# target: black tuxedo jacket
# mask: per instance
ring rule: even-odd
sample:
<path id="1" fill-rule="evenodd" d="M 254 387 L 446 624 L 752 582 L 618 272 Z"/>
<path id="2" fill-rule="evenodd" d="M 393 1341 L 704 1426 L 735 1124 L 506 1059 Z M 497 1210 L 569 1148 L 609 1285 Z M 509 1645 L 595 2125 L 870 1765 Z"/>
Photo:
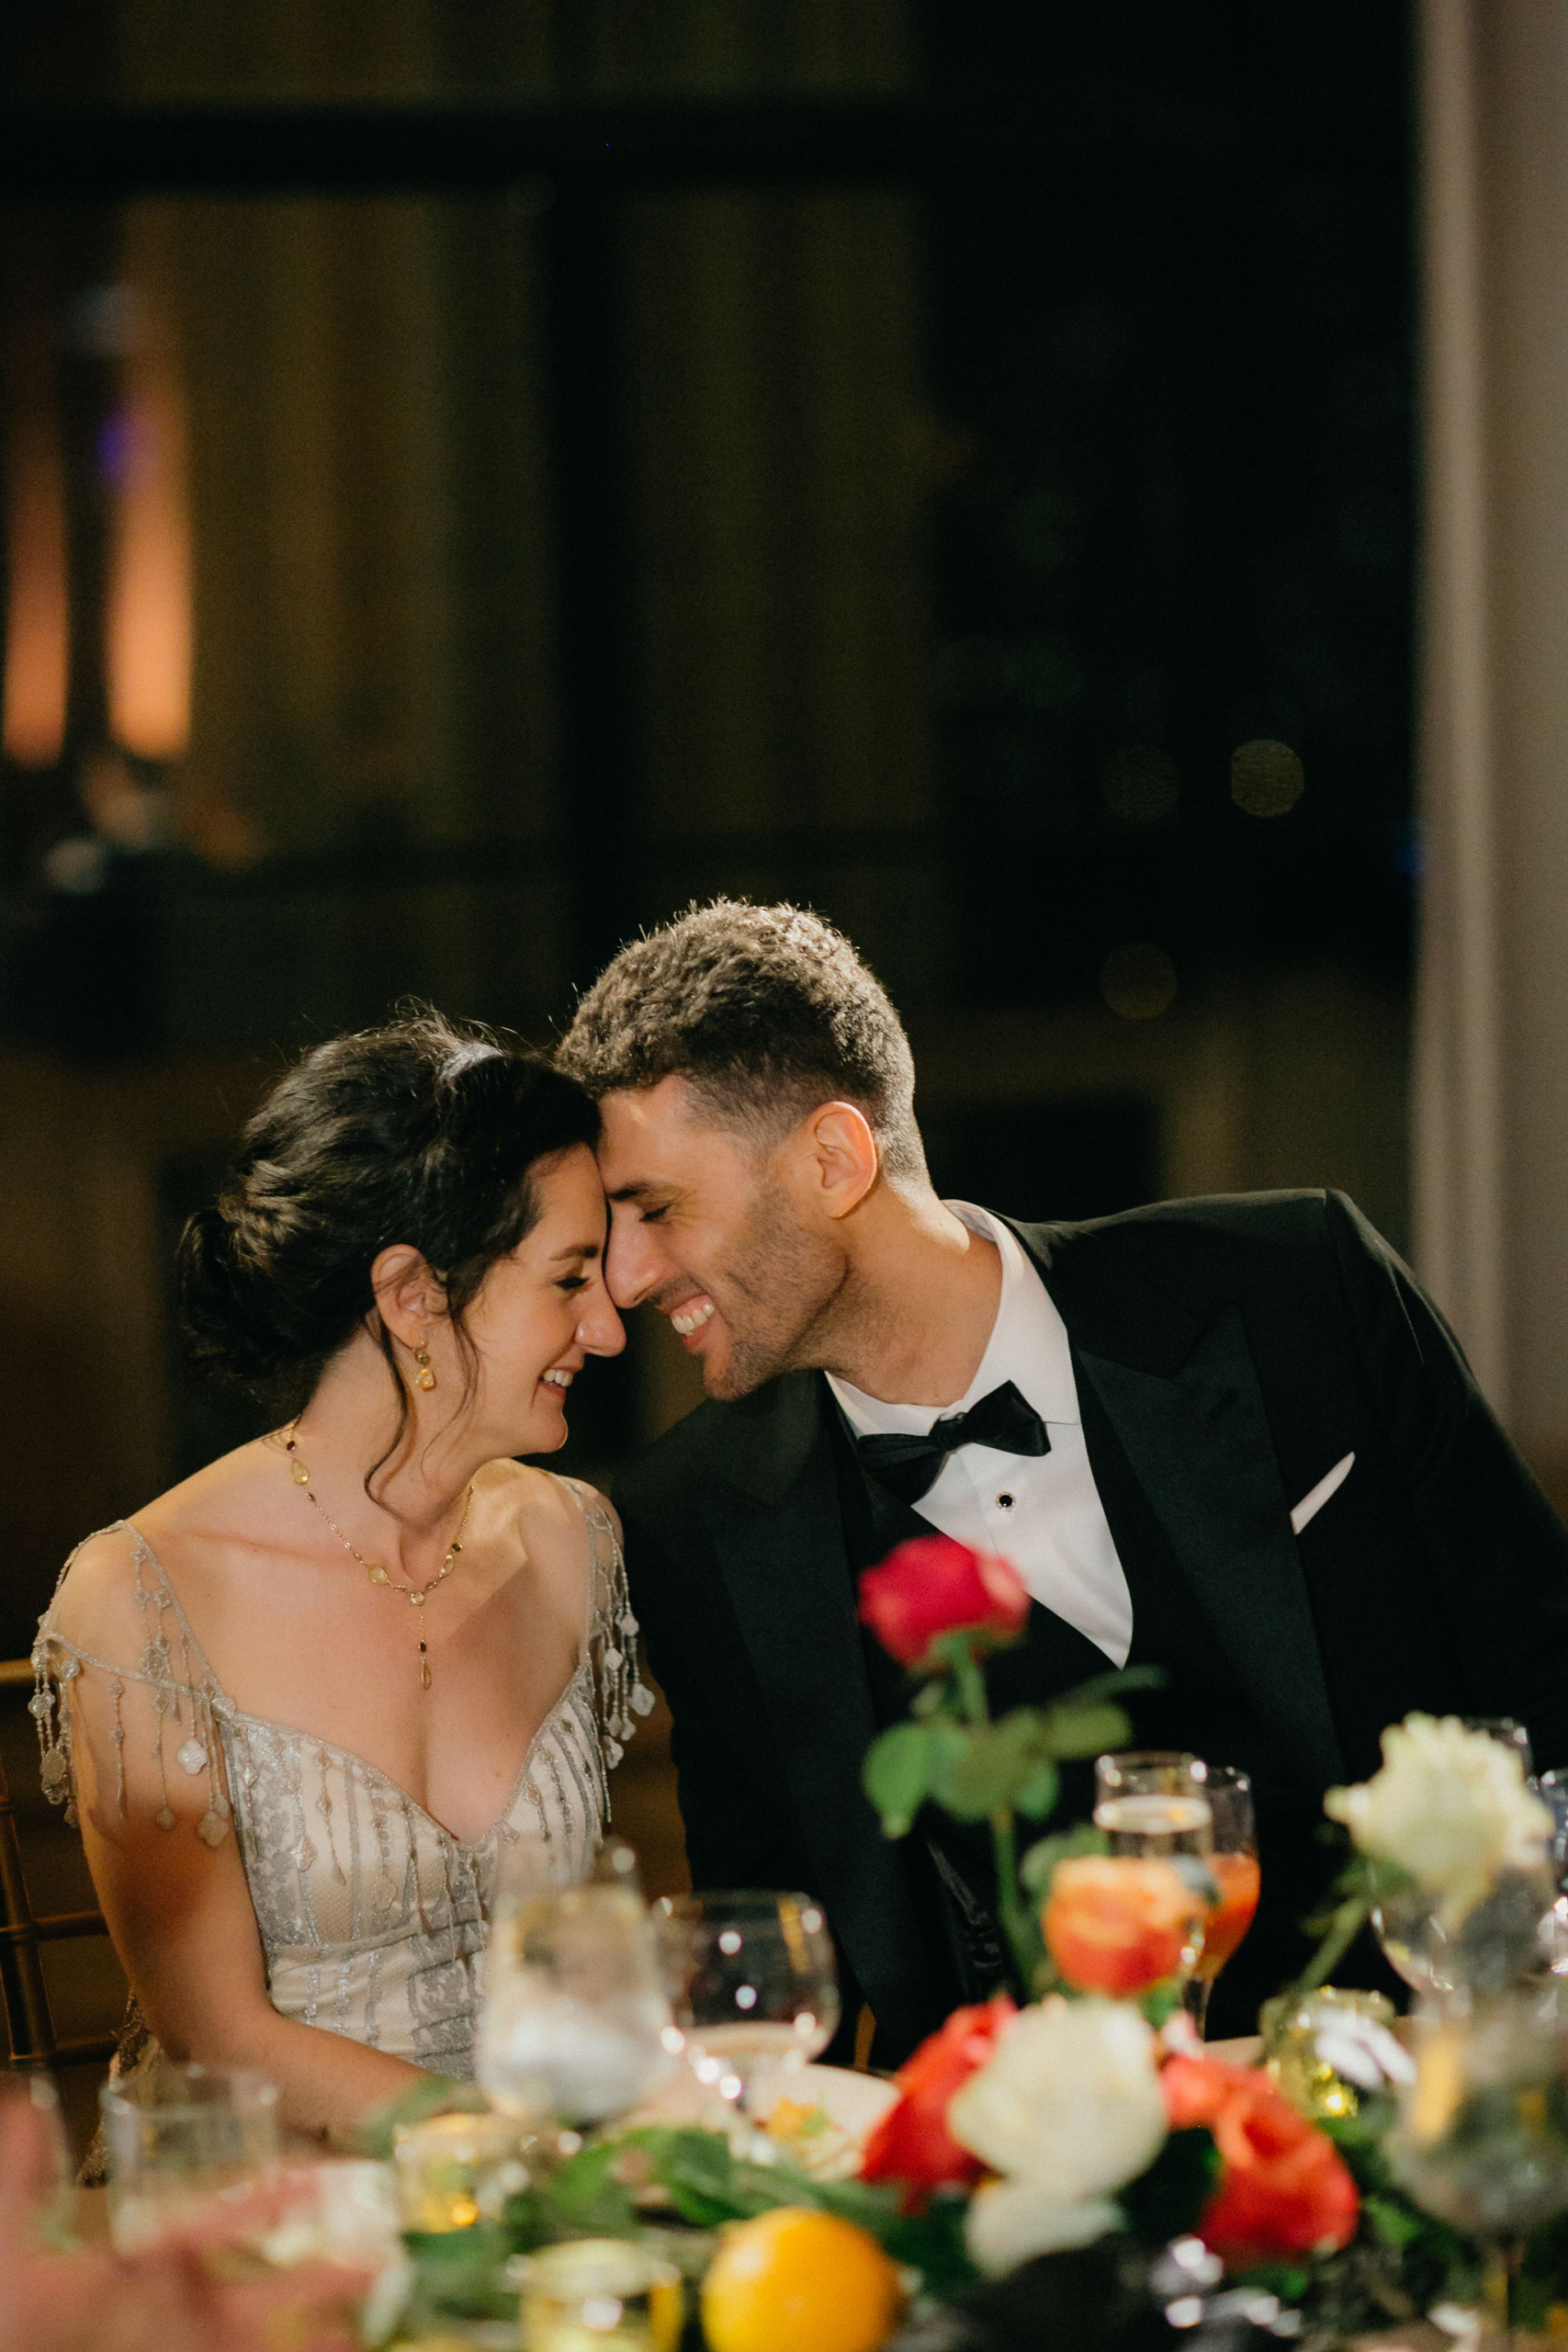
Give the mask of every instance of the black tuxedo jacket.
<path id="1" fill-rule="evenodd" d="M 1411 1710 L 1517 1717 L 1529 1726 L 1540 1768 L 1568 1761 L 1568 1537 L 1483 1401 L 1456 1342 L 1409 1272 L 1342 1195 L 1298 1193 L 1168 1204 L 1082 1225 L 1016 1225 L 1069 1333 L 1091 1464 L 1134 1599 L 1134 1658 L 1166 1667 L 1174 1687 L 1134 1712 L 1141 1736 L 1248 1766 L 1259 1789 L 1266 1913 L 1218 1986 L 1240 2012 L 1214 2022 L 1238 2031 L 1298 1957 L 1289 1939 L 1335 1860 L 1314 1837 L 1326 1787 L 1377 1770 L 1381 1731 Z M 958 1999 L 985 1989 L 984 1862 L 976 1841 L 925 1817 L 899 1846 L 886 1843 L 861 1787 L 862 1759 L 879 1725 L 902 1712 L 898 1677 L 861 1635 L 854 1574 L 920 1522 L 863 1479 L 825 1379 L 801 1373 L 729 1406 L 707 1402 L 632 1463 L 617 1482 L 633 1600 L 674 1718 L 673 1747 L 693 1881 L 697 1886 L 802 1886 L 825 1903 L 845 1966 L 850 2007 L 863 1994 L 878 2022 L 877 2058 L 896 2064 Z M 1036 1606 L 1024 1642 L 989 1668 L 998 1704 L 1050 1697 L 1106 1662 L 1075 1630 Z M 1291 1509 L 1350 1453 L 1352 1471 L 1297 1538 Z"/>

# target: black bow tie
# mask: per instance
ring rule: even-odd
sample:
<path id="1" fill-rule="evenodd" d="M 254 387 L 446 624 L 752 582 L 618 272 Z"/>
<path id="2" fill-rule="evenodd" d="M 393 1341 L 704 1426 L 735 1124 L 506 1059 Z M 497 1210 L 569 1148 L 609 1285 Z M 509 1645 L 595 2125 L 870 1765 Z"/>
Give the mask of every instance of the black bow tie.
<path id="1" fill-rule="evenodd" d="M 968 1411 L 938 1419 L 927 1434 L 881 1434 L 857 1438 L 858 1455 L 865 1470 L 903 1502 L 912 1505 L 924 1496 L 934 1482 L 947 1455 L 965 1444 L 978 1444 L 1016 1455 L 1040 1457 L 1050 1452 L 1049 1437 L 1043 1420 L 1010 1380 L 990 1393 Z"/>

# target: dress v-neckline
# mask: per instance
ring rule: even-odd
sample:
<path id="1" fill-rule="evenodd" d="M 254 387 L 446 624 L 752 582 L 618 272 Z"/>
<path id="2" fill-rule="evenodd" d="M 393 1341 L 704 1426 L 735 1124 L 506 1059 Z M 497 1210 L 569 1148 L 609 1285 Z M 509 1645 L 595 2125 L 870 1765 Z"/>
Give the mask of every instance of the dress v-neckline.
<path id="1" fill-rule="evenodd" d="M 211 1668 L 164 1566 L 151 1543 L 134 1522 L 127 1519 L 116 1523 L 127 1531 L 155 1570 L 186 1640 L 198 1663 L 220 1718 L 299 1739 L 375 1779 L 427 1823 L 431 1828 L 457 1852 L 466 1855 L 477 1852 L 498 1833 L 514 1807 L 540 1743 L 592 1664 L 587 1639 L 574 1670 L 536 1729 L 502 1804 L 488 1826 L 471 1840 L 461 1839 L 388 1771 L 354 1749 L 280 1720 L 261 1716 L 236 1705 Z M 593 1573 L 591 1538 L 589 1623 L 592 1622 Z M 569 1486 L 587 1526 L 587 1517 L 574 1487 Z"/>

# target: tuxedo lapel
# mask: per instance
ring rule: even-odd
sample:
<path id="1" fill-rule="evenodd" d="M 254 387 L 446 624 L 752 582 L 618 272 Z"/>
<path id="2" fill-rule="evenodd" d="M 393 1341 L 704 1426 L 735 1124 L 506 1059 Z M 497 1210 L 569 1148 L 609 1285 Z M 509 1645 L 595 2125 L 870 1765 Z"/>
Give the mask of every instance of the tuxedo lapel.
<path id="1" fill-rule="evenodd" d="M 1202 1605 L 1242 1687 L 1319 1786 L 1344 1777 L 1345 1769 L 1303 1572 L 1256 1371 L 1238 1309 L 1223 1304 L 1205 1319 L 1126 1268 L 1074 1261 L 1080 1238 L 1054 1227 L 1019 1227 L 1066 1324 L 1082 1368 L 1104 1408 L 1133 1472 Z"/>
<path id="2" fill-rule="evenodd" d="M 732 1605 L 770 1712 L 755 1736 L 777 1740 L 800 1830 L 816 1870 L 817 1886 L 880 2025 L 897 2034 L 903 2009 L 919 2005 L 915 2034 L 925 2031 L 932 2000 L 905 1872 L 860 1787 L 861 1766 L 878 1728 L 864 1665 L 840 1512 L 836 1464 L 816 1374 L 781 1378 L 739 1411 L 723 1477 L 701 1500 Z"/>

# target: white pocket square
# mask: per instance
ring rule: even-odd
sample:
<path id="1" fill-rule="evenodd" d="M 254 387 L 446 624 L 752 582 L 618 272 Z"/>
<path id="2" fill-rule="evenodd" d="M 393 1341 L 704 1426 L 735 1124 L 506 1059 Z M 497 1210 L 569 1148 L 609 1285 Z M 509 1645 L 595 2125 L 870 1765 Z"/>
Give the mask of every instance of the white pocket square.
<path id="1" fill-rule="evenodd" d="M 1332 1467 L 1290 1512 L 1292 1532 L 1298 1535 L 1323 1507 L 1338 1490 L 1349 1475 L 1356 1458 L 1352 1451 Z"/>

